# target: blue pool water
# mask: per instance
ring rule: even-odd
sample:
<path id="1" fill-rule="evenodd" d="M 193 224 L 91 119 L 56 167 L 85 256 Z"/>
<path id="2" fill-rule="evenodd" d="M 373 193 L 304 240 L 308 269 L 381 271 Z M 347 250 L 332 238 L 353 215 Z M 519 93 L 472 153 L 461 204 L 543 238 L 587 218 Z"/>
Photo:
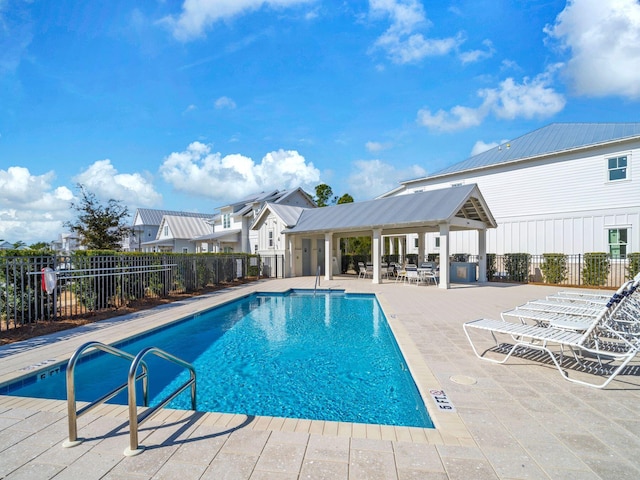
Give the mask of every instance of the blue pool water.
<path id="1" fill-rule="evenodd" d="M 423 427 L 433 427 L 424 405 L 375 296 L 325 292 L 292 291 L 285 294 L 256 294 L 207 311 L 168 327 L 116 346 L 133 354 L 150 345 L 158 347 L 194 364 L 197 372 L 197 410 L 283 417 Z M 91 401 L 126 380 L 129 362 L 112 356 L 98 354 L 76 365 L 77 400 Z M 148 356 L 151 406 L 156 404 L 188 378 L 188 374 L 176 366 L 154 356 Z M 14 395 L 44 398 L 66 399 L 65 374 L 57 375 L 4 392 Z M 188 389 L 170 403 L 169 408 L 190 409 Z M 113 403 L 127 403 L 123 392 Z"/>

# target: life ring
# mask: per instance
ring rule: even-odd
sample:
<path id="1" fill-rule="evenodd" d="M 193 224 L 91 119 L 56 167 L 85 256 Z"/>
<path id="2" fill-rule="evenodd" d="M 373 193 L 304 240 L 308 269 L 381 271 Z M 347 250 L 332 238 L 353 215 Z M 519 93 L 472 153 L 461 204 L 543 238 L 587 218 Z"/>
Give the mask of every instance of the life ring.
<path id="1" fill-rule="evenodd" d="M 52 268 L 46 267 L 41 270 L 41 278 L 42 290 L 49 294 L 53 293 L 55 290 L 57 281 L 57 277 L 56 273 Z"/>

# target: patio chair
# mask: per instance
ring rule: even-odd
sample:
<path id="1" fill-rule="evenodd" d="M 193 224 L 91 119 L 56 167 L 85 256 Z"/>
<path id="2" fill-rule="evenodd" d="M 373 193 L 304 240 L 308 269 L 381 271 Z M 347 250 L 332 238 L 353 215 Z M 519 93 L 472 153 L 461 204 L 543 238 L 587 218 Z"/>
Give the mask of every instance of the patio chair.
<path id="1" fill-rule="evenodd" d="M 603 312 L 592 320 L 588 328 L 583 332 L 550 326 L 546 327 L 484 318 L 465 323 L 463 329 L 475 355 L 480 359 L 495 363 L 504 363 L 514 354 L 526 353 L 531 350 L 537 350 L 548 354 L 552 362 L 565 379 L 572 382 L 596 388 L 605 388 L 633 359 L 640 349 L 640 317 L 628 315 L 627 307 L 630 303 L 622 303 L 611 311 Z M 602 383 L 585 381 L 570 377 L 566 370 L 564 354 L 566 348 L 571 352 L 578 368 L 605 378 Z M 472 339 L 470 331 L 485 331 L 490 333 L 496 345 L 480 353 Z M 501 359 L 488 358 L 484 355 L 490 352 L 498 353 L 505 356 Z M 513 343 L 500 343 L 497 336 L 508 336 Z M 559 349 L 559 354 L 551 350 L 552 345 Z"/>
<path id="2" fill-rule="evenodd" d="M 368 273 L 368 272 L 365 266 L 364 262 L 358 262 L 358 278 L 366 278 Z"/>
<path id="3" fill-rule="evenodd" d="M 407 266 L 406 271 L 406 279 L 408 283 L 409 284 L 414 283 L 418 285 L 420 281 L 420 278 L 417 267 L 411 268 L 413 267 Z"/>

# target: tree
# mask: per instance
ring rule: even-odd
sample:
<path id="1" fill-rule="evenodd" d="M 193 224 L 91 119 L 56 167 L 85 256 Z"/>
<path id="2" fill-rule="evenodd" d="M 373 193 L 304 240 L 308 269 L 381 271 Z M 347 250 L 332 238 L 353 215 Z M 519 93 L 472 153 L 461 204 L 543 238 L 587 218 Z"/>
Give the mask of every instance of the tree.
<path id="1" fill-rule="evenodd" d="M 337 201 L 337 197 L 333 196 L 333 192 L 331 187 L 326 184 L 320 184 L 315 187 L 316 195 L 314 200 L 319 207 L 324 207 L 333 204 Z"/>
<path id="2" fill-rule="evenodd" d="M 352 196 L 350 194 L 346 193 L 340 197 L 337 201 L 337 204 L 352 203 L 354 202 L 354 200 Z"/>
<path id="3" fill-rule="evenodd" d="M 51 247 L 50 246 L 47 242 L 39 241 L 28 246 L 32 250 L 47 250 Z"/>
<path id="4" fill-rule="evenodd" d="M 20 240 L 14 243 L 13 244 L 13 248 L 17 250 L 18 249 L 23 248 L 21 247 L 26 246 L 26 243 L 23 241 Z"/>
<path id="5" fill-rule="evenodd" d="M 130 228 L 125 225 L 129 210 L 118 201 L 110 199 L 106 206 L 99 203 L 93 193 L 87 191 L 83 185 L 77 184 L 81 197 L 78 203 L 71 202 L 71 208 L 78 212 L 78 218 L 76 222 L 65 222 L 65 226 L 72 232 L 78 235 L 81 244 L 92 250 L 120 250 L 121 246 L 120 242 L 130 232 Z"/>

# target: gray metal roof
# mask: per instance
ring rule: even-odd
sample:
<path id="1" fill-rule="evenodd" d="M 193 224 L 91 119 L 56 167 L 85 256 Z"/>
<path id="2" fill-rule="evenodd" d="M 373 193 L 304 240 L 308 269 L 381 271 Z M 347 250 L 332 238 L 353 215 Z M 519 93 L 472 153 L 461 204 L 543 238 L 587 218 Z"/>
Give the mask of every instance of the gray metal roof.
<path id="1" fill-rule="evenodd" d="M 377 199 L 362 202 L 350 203 L 320 208 L 303 209 L 295 226 L 286 229 L 286 233 L 297 233 L 339 231 L 359 231 L 380 228 L 390 229 L 434 226 L 449 222 L 454 218 L 477 220 L 484 222 L 488 228 L 496 228 L 496 223 L 485 202 L 476 184 L 467 185 Z"/>
<path id="2" fill-rule="evenodd" d="M 273 203 L 267 203 L 266 206 L 281 219 L 286 226 L 289 227 L 295 226 L 299 219 L 303 211 L 308 209 L 304 207 L 284 205 Z"/>
<path id="3" fill-rule="evenodd" d="M 163 216 L 168 215 L 189 217 L 212 218 L 213 214 L 177 211 L 137 208 L 136 214 L 140 216 L 143 225 L 154 225 L 158 226 L 161 223 Z"/>
<path id="4" fill-rule="evenodd" d="M 479 154 L 440 170 L 430 175 L 429 178 L 472 170 L 559 153 L 632 139 L 640 137 L 640 123 L 554 123 L 529 133 Z M 410 180 L 402 183 L 407 184 L 417 180 Z"/>
<path id="5" fill-rule="evenodd" d="M 241 229 L 229 229 L 200 236 L 192 239 L 193 241 L 212 240 L 218 240 L 233 241 L 237 241 L 241 232 Z"/>
<path id="6" fill-rule="evenodd" d="M 211 233 L 212 229 L 211 224 L 207 223 L 204 218 L 184 216 L 166 215 L 162 218 L 169 226 L 173 238 L 178 239 L 190 239 Z M 159 235 L 161 231 L 160 229 L 158 235 Z"/>

